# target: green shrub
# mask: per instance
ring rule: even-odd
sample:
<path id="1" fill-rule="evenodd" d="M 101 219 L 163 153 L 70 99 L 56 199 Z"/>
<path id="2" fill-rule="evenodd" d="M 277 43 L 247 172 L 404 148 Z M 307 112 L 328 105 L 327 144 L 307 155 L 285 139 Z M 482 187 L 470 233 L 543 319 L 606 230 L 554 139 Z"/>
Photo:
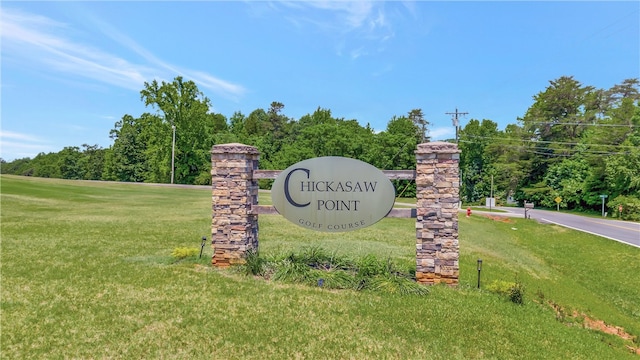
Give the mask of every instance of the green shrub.
<path id="1" fill-rule="evenodd" d="M 272 279 L 278 281 L 297 283 L 311 283 L 316 280 L 312 273 L 312 268 L 305 263 L 297 261 L 295 261 L 295 257 L 291 256 L 277 262 L 274 266 L 275 270 Z"/>
<path id="2" fill-rule="evenodd" d="M 240 270 L 247 275 L 257 275 L 277 281 L 302 284 L 310 286 L 319 286 L 330 289 L 338 289 L 369 290 L 390 293 L 423 295 L 428 293 L 428 288 L 416 282 L 412 275 L 416 269 L 406 271 L 400 270 L 392 263 L 391 259 L 382 260 L 372 255 L 367 255 L 355 261 L 332 254 L 319 247 L 310 247 L 302 250 L 300 254 L 287 253 L 270 260 L 261 258 L 256 251 L 247 254 L 246 261 Z"/>
<path id="3" fill-rule="evenodd" d="M 343 270 L 335 270 L 325 271 L 317 270 L 313 272 L 314 276 L 315 284 L 309 284 L 319 286 L 319 281 L 322 280 L 322 287 L 330 289 L 356 289 L 357 287 L 355 276 L 347 271 Z"/>
<path id="4" fill-rule="evenodd" d="M 267 259 L 261 258 L 258 251 L 251 250 L 247 252 L 245 259 L 245 263 L 241 267 L 244 273 L 247 275 L 264 276 L 266 272 Z"/>
<path id="5" fill-rule="evenodd" d="M 513 286 L 509 289 L 509 300 L 516 304 L 523 304 L 524 302 L 524 291 L 525 293 L 524 285 L 520 281 L 516 279 L 516 281 Z"/>
<path id="6" fill-rule="evenodd" d="M 291 260 L 307 264 L 309 266 L 315 269 L 325 270 L 342 269 L 348 269 L 354 266 L 350 260 L 339 257 L 334 253 L 331 254 L 319 246 L 313 246 L 303 249 L 300 255 L 291 254 L 290 256 Z"/>
<path id="7" fill-rule="evenodd" d="M 292 260 L 299 262 L 304 263 L 314 268 L 330 268 L 332 264 L 331 263 L 331 257 L 325 250 L 320 247 L 316 246 L 312 246 L 304 249 L 300 255 L 292 254 Z"/>
<path id="8" fill-rule="evenodd" d="M 623 220 L 640 221 L 640 198 L 632 196 L 625 196 L 621 195 L 606 203 L 610 213 L 613 217 L 618 217 Z M 622 206 L 622 213 L 619 212 L 619 206 Z"/>
<path id="9" fill-rule="evenodd" d="M 199 254 L 200 250 L 198 248 L 188 247 L 181 247 L 179 248 L 175 248 L 172 252 L 171 256 L 177 259 L 180 260 L 190 257 L 193 257 Z"/>
<path id="10" fill-rule="evenodd" d="M 494 281 L 485 287 L 490 292 L 496 293 L 507 298 L 514 303 L 519 304 L 523 304 L 524 300 L 524 286 L 517 278 L 515 282 L 511 282 L 499 280 Z"/>
<path id="11" fill-rule="evenodd" d="M 515 283 L 513 282 L 504 281 L 500 280 L 495 280 L 489 284 L 485 287 L 488 291 L 499 294 L 500 295 L 506 296 L 510 293 L 510 289 L 515 286 Z"/>
<path id="12" fill-rule="evenodd" d="M 389 262 L 382 261 L 373 255 L 367 255 L 362 258 L 356 262 L 357 273 L 359 277 L 370 277 L 384 274 L 389 272 Z"/>

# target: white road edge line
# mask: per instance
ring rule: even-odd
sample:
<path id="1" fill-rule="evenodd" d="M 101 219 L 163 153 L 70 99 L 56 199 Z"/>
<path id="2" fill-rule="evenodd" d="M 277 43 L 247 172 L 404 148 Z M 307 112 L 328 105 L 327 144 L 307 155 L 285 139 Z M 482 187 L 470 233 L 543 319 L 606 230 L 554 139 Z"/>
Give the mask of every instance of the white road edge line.
<path id="1" fill-rule="evenodd" d="M 548 220 L 544 218 L 541 218 L 541 220 L 547 222 L 560 226 L 583 232 L 602 237 L 622 243 L 628 245 L 635 247 L 640 248 L 640 245 L 638 245 L 631 243 L 626 242 L 618 239 L 603 235 L 588 231 L 580 229 Z"/>

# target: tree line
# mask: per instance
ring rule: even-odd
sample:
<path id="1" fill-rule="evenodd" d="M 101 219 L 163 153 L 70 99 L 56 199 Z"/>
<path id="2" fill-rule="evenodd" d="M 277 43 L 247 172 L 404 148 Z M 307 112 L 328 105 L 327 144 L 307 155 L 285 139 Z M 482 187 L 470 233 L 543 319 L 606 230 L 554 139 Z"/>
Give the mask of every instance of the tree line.
<path id="1" fill-rule="evenodd" d="M 239 111 L 228 117 L 211 111 L 211 102 L 192 82 L 177 76 L 172 82 L 145 82 L 139 98 L 154 112 L 146 112 L 137 117 L 125 113 L 109 133 L 114 143 L 106 149 L 96 145 L 69 146 L 56 153 L 44 153 L 10 162 L 0 161 L 1 173 L 54 178 L 162 183 L 195 184 L 210 185 L 210 150 L 213 145 L 236 142 L 256 146 L 260 152 L 260 169 L 283 169 L 301 160 L 322 156 L 343 156 L 359 159 L 382 169 L 415 169 L 415 150 L 418 143 L 429 141 L 429 123 L 419 108 L 391 118 L 384 131 L 377 132 L 367 124 L 363 126 L 355 119 L 335 118 L 329 109 L 320 108 L 298 119 L 286 117 L 283 103 L 273 101 L 267 110 L 259 108 L 246 115 Z M 484 203 L 484 199 L 493 193 L 500 203 L 510 199 L 521 204 L 525 201 L 544 207 L 560 206 L 568 209 L 597 210 L 601 203 L 601 195 L 607 195 L 608 211 L 624 218 L 640 220 L 640 100 L 638 79 L 628 79 L 606 90 L 583 85 L 572 77 L 564 76 L 550 82 L 548 87 L 533 97 L 533 103 L 522 118 L 500 131 L 495 121 L 471 119 L 460 131 L 457 140 L 460 150 L 461 200 L 466 203 Z M 395 181 L 398 196 L 415 197 L 415 182 Z M 624 212 L 617 213 L 620 204 Z"/>
<path id="2" fill-rule="evenodd" d="M 461 167 L 462 177 L 461 198 L 469 202 L 483 201 L 491 192 L 491 183 L 500 198 L 506 199 L 511 197 L 521 204 L 526 201 L 545 208 L 561 208 L 584 210 L 599 210 L 602 202 L 602 195 L 606 196 L 608 213 L 627 219 L 640 220 L 640 110 L 639 79 L 628 79 L 606 90 L 583 85 L 572 77 L 564 76 L 550 82 L 547 88 L 533 97 L 534 102 L 516 124 L 510 124 L 503 130 L 498 130 L 496 123 L 490 120 L 472 120 L 460 131 Z"/>

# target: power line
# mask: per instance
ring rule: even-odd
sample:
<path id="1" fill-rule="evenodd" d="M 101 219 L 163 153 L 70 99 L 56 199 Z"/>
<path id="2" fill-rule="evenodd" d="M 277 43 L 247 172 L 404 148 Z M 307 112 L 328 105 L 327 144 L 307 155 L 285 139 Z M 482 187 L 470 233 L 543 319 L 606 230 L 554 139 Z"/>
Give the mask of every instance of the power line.
<path id="1" fill-rule="evenodd" d="M 541 152 L 529 149 L 523 148 L 522 150 L 526 152 L 531 153 L 545 155 L 549 157 L 572 157 L 576 155 L 574 154 L 551 153 L 549 153 Z M 628 155 L 631 153 L 627 152 L 588 152 L 589 154 L 598 155 Z"/>
<path id="2" fill-rule="evenodd" d="M 616 25 L 623 20 L 629 17 L 633 16 L 640 11 L 640 10 L 635 10 L 615 20 L 611 23 L 604 27 L 596 31 L 581 41 L 585 41 L 588 40 L 602 32 Z M 626 29 L 626 27 L 621 30 L 619 30 L 605 37 L 605 39 L 621 31 Z"/>
<path id="3" fill-rule="evenodd" d="M 562 148 L 564 149 L 553 149 L 547 148 L 547 150 L 555 151 L 552 153 L 537 151 L 542 149 L 539 149 L 526 147 L 521 145 L 517 145 L 499 144 L 500 146 L 526 152 L 539 154 L 551 156 L 573 156 L 577 153 L 581 153 L 603 155 L 627 155 L 631 152 L 623 152 L 601 151 L 594 150 L 576 149 Z M 464 140 L 460 140 L 460 142 L 467 143 L 475 143 L 472 141 Z M 560 154 L 563 152 L 572 152 L 575 154 Z"/>
<path id="4" fill-rule="evenodd" d="M 468 135 L 464 136 L 472 139 L 500 140 L 517 142 L 534 143 L 552 144 L 571 145 L 599 146 L 623 147 L 628 148 L 635 148 L 638 146 L 630 145 L 625 145 L 603 144 L 582 143 L 568 142 L 552 141 L 536 140 L 532 140 L 511 138 L 491 137 L 480 136 L 474 135 Z M 464 142 L 473 143 L 470 141 L 466 141 L 460 140 Z"/>
<path id="5" fill-rule="evenodd" d="M 592 123 L 578 123 L 574 122 L 572 123 L 566 122 L 568 123 L 562 122 L 529 122 L 526 124 L 532 124 L 553 125 L 578 125 L 582 126 L 611 127 L 630 127 L 628 128 L 640 127 L 640 125 L 634 125 L 614 124 Z"/>

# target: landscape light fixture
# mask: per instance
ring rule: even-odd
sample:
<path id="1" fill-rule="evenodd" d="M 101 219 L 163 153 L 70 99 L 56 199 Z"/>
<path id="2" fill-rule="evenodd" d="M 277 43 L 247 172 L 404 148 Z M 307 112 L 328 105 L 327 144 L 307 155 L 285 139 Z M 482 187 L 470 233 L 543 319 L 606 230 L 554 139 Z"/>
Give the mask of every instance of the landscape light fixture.
<path id="1" fill-rule="evenodd" d="M 203 251 L 206 241 L 206 236 L 203 236 L 202 239 L 200 255 L 200 259 L 202 256 Z"/>
<path id="2" fill-rule="evenodd" d="M 480 278 L 482 267 L 482 259 L 478 259 L 477 262 L 478 279 L 477 282 L 477 288 L 480 289 Z"/>

